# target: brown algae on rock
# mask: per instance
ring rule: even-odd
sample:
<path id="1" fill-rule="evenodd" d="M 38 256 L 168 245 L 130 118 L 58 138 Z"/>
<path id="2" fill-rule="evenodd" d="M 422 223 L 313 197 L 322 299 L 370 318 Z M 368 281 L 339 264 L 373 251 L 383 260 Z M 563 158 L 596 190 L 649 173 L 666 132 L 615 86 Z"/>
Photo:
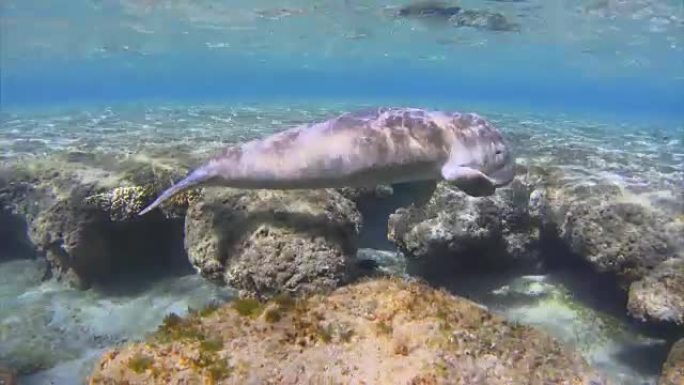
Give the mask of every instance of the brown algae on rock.
<path id="1" fill-rule="evenodd" d="M 528 327 L 509 323 L 469 301 L 429 287 L 423 283 L 406 281 L 396 278 L 384 278 L 364 281 L 340 288 L 329 294 L 316 294 L 296 301 L 273 299 L 258 306 L 263 310 L 257 315 L 251 311 L 243 315 L 233 303 L 221 306 L 205 318 L 196 313 L 186 318 L 169 316 L 156 334 L 174 338 L 157 339 L 156 343 L 142 342 L 119 347 L 102 356 L 89 380 L 90 384 L 126 383 L 131 384 L 235 384 L 254 383 L 287 384 L 356 383 L 385 384 L 471 384 L 477 380 L 489 384 L 605 384 L 581 357 L 544 333 Z M 140 354 L 151 358 L 142 374 L 134 371 L 127 363 Z"/>
<path id="2" fill-rule="evenodd" d="M 199 309 L 189 308 L 188 311 L 189 314 L 195 315 L 195 314 L 201 317 L 207 316 L 211 314 L 216 311 L 219 307 L 219 304 L 215 302 L 212 302 L 208 304 Z"/>
<path id="3" fill-rule="evenodd" d="M 164 319 L 153 338 L 161 343 L 184 339 L 194 341 L 202 341 L 205 337 L 201 330 L 192 322 L 193 318 L 182 318 L 174 313 L 169 313 Z"/>

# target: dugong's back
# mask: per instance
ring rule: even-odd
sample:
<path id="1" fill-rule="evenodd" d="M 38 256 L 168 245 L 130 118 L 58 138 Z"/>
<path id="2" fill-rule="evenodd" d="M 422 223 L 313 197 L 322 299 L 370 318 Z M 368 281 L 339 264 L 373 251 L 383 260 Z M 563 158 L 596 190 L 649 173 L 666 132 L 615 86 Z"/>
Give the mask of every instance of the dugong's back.
<path id="1" fill-rule="evenodd" d="M 495 187 L 509 183 L 514 174 L 510 155 L 498 130 L 477 115 L 431 111 L 414 108 L 378 108 L 349 113 L 319 123 L 303 125 L 257 140 L 229 147 L 165 191 L 139 214 L 148 212 L 179 192 L 204 184 L 221 185 L 229 187 L 265 189 L 294 189 L 372 186 L 426 180 L 448 179 L 473 194 L 491 193 Z"/>
<path id="2" fill-rule="evenodd" d="M 258 170 L 253 168 L 243 170 L 252 178 L 258 174 L 281 181 L 290 180 L 299 186 L 312 187 L 320 185 L 364 185 L 365 180 L 394 182 L 435 178 L 440 169 L 434 166 L 448 157 L 453 134 L 455 119 L 458 115 L 414 109 L 396 108 L 379 108 L 348 113 L 324 122 L 294 128 L 241 147 L 241 161 L 246 165 L 258 164 Z"/>

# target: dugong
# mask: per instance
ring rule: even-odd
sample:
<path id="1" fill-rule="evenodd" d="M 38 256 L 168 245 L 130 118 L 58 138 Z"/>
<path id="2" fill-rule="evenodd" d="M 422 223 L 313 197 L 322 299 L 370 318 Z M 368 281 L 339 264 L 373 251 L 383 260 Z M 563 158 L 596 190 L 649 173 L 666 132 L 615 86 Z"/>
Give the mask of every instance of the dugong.
<path id="1" fill-rule="evenodd" d="M 143 215 L 178 193 L 203 184 L 248 189 L 305 189 L 351 187 L 372 187 L 377 185 L 446 180 L 469 195 L 477 197 L 493 194 L 496 188 L 507 184 L 514 178 L 514 158 L 502 134 L 490 123 L 475 113 L 462 113 L 410 108 L 381 107 L 346 113 L 327 120 L 293 127 L 266 137 L 227 147 L 165 191 L 138 215 Z"/>

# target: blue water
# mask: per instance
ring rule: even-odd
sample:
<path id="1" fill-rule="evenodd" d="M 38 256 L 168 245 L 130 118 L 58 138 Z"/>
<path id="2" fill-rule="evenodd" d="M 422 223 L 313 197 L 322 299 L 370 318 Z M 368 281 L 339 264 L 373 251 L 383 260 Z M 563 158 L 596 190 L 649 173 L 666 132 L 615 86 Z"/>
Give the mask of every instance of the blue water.
<path id="1" fill-rule="evenodd" d="M 583 111 L 657 119 L 682 119 L 684 115 L 684 8 L 681 1 L 586 1 L 534 0 L 519 2 L 479 1 L 458 2 L 462 7 L 498 11 L 522 26 L 519 32 L 501 32 L 451 27 L 445 22 L 396 18 L 391 13 L 408 1 L 290 1 L 274 3 L 266 1 L 71 1 L 67 4 L 9 0 L 2 3 L 2 107 L 159 99 L 164 100 L 257 100 L 279 98 L 391 98 L 403 104 L 422 102 L 484 103 L 517 106 L 542 110 Z"/>
<path id="2" fill-rule="evenodd" d="M 87 150 L 125 154 L 172 146 L 208 153 L 227 141 L 260 136 L 292 124 L 321 119 L 362 106 L 385 104 L 479 112 L 495 122 L 513 141 L 519 156 L 530 165 L 560 165 L 579 172 L 577 178 L 607 178 L 628 190 L 649 189 L 675 191 L 684 178 L 684 0 L 530 0 L 524 1 L 464 0 L 457 3 L 467 9 L 497 11 L 520 26 L 519 31 L 496 31 L 456 27 L 444 21 L 398 18 L 394 13 L 409 0 L 283 0 L 76 0 L 48 2 L 44 0 L 3 0 L 0 4 L 0 161 L 22 156 L 36 159 L 55 151 Z M 167 311 L 184 308 L 202 298 L 229 296 L 195 276 L 161 279 L 135 295 L 113 298 L 101 293 L 80 292 L 40 279 L 40 270 L 32 261 L 0 262 L 0 363 L 22 352 L 36 354 L 23 360 L 45 364 L 43 369 L 21 377 L 27 384 L 73 383 L 84 377 L 97 356 L 109 343 L 136 338 L 153 329 Z M 608 322 L 601 313 L 581 308 L 563 287 L 543 277 L 488 278 L 503 287 L 522 280 L 525 285 L 545 285 L 550 299 L 525 307 L 500 309 L 507 317 L 545 328 L 559 338 L 572 341 L 574 328 L 588 330 L 587 342 L 607 338 L 583 352 L 594 364 L 629 385 L 654 384 L 660 361 L 644 372 L 615 358 L 629 340 L 641 341 L 632 329 L 613 341 L 591 326 Z M 109 326 L 101 322 L 116 311 L 119 318 Z M 28 337 L 35 346 L 21 347 Z"/>

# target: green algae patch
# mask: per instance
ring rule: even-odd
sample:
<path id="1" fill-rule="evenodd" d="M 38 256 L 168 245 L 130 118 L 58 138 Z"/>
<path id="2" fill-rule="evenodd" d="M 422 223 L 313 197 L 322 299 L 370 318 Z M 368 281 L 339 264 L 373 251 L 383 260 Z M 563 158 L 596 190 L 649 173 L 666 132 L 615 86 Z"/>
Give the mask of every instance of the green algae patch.
<path id="1" fill-rule="evenodd" d="M 152 357 L 139 353 L 129 359 L 128 363 L 128 367 L 136 373 L 142 373 L 151 367 L 154 361 Z"/>
<path id="2" fill-rule="evenodd" d="M 211 339 L 207 339 L 200 342 L 200 350 L 204 351 L 208 351 L 215 352 L 221 350 L 223 347 L 223 340 L 220 338 L 209 338 Z"/>
<path id="3" fill-rule="evenodd" d="M 280 310 L 278 309 L 272 308 L 267 310 L 266 310 L 264 314 L 265 320 L 270 323 L 274 323 L 280 321 L 282 318 L 282 314 Z"/>
<path id="4" fill-rule="evenodd" d="M 225 358 L 224 358 L 218 353 L 223 349 L 224 345 L 223 341 L 219 338 L 212 338 L 200 342 L 199 347 L 199 355 L 193 362 L 196 368 L 205 374 L 213 382 L 223 379 L 229 376 L 232 371 L 230 366 Z"/>
<path id="5" fill-rule="evenodd" d="M 205 336 L 198 326 L 198 322 L 193 317 L 189 318 L 182 318 L 174 313 L 170 313 L 165 318 L 155 334 L 155 337 L 157 341 L 164 343 L 181 340 L 189 340 L 193 341 L 200 340 L 204 340 Z"/>
<path id="6" fill-rule="evenodd" d="M 250 317 L 255 317 L 261 314 L 262 308 L 262 304 L 258 300 L 251 298 L 241 298 L 233 301 L 233 307 L 240 315 Z"/>
<path id="7" fill-rule="evenodd" d="M 286 293 L 281 293 L 274 297 L 273 300 L 282 310 L 290 310 L 294 308 L 297 302 L 295 298 L 290 295 Z"/>
<path id="8" fill-rule="evenodd" d="M 316 329 L 318 338 L 323 342 L 325 343 L 329 343 L 332 341 L 333 331 L 331 324 L 323 327 L 319 327 Z"/>
<path id="9" fill-rule="evenodd" d="M 298 303 L 296 299 L 286 294 L 279 294 L 264 305 L 265 310 L 264 313 L 264 320 L 269 323 L 275 323 L 279 321 L 290 312 L 296 309 L 298 305 Z M 301 314 L 301 310 L 306 308 L 306 304 L 302 303 L 300 305 L 300 310 L 299 314 Z"/>
<path id="10" fill-rule="evenodd" d="M 348 327 L 343 327 L 340 329 L 338 329 L 338 331 L 341 341 L 346 342 L 350 342 L 354 334 L 354 330 L 352 328 Z"/>
<path id="11" fill-rule="evenodd" d="M 218 308 L 218 304 L 214 303 L 207 305 L 200 310 L 199 310 L 197 314 L 201 317 L 205 317 L 210 315 L 214 313 Z"/>
<path id="12" fill-rule="evenodd" d="M 223 379 L 230 376 L 232 371 L 231 367 L 224 361 L 220 361 L 213 364 L 207 368 L 207 371 L 211 380 L 216 381 Z"/>
<path id="13" fill-rule="evenodd" d="M 188 313 L 192 316 L 202 317 L 206 317 L 216 312 L 219 308 L 219 304 L 214 302 L 212 302 L 198 309 L 196 309 L 189 307 L 188 309 Z"/>
<path id="14" fill-rule="evenodd" d="M 376 324 L 377 333 L 381 334 L 388 335 L 392 334 L 393 329 L 391 325 L 387 322 L 383 321 L 381 321 Z"/>
<path id="15" fill-rule="evenodd" d="M 183 362 L 191 368 L 193 373 L 201 374 L 207 378 L 213 383 L 229 376 L 231 372 L 230 365 L 220 353 L 224 348 L 224 338 L 212 334 L 210 330 L 203 331 L 203 320 L 201 315 L 207 316 L 216 313 L 219 308 L 213 305 L 199 310 L 192 310 L 187 318 L 181 317 L 174 313 L 168 313 L 152 339 L 160 344 L 149 343 L 148 348 L 164 351 L 173 350 L 179 351 Z M 156 381 L 164 377 L 164 369 L 155 368 L 153 377 Z M 134 358 L 136 365 L 140 361 Z"/>

